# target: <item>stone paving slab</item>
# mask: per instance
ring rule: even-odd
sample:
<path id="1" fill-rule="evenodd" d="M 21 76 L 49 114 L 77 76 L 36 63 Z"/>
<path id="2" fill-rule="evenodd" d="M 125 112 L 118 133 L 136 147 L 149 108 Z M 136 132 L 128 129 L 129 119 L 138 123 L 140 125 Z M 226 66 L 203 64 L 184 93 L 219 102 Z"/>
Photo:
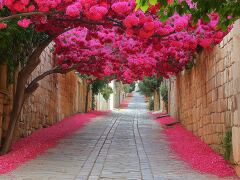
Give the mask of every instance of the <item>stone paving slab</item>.
<path id="1" fill-rule="evenodd" d="M 44 154 L 39 156 L 34 160 L 28 162 L 10 173 L 0 176 L 0 180 L 108 180 L 112 179 L 123 180 L 214 180 L 221 179 L 215 176 L 207 174 L 203 174 L 192 169 L 184 162 L 178 159 L 175 154 L 170 152 L 166 139 L 159 124 L 153 120 L 146 110 L 146 106 L 142 97 L 137 94 L 135 94 L 128 108 L 120 111 L 115 111 L 109 115 L 102 117 L 98 117 L 83 128 L 71 136 L 61 140 L 58 146 L 50 149 Z M 224 178 L 227 179 L 235 179 L 233 178 Z"/>

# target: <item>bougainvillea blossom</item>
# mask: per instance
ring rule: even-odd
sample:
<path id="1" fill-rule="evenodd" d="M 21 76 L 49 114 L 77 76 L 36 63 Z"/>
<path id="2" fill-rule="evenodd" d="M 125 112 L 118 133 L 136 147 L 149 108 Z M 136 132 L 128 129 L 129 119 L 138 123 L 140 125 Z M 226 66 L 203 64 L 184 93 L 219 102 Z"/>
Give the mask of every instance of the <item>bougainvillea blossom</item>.
<path id="1" fill-rule="evenodd" d="M 7 24 L 3 23 L 0 23 L 0 29 L 4 29 L 7 28 Z"/>
<path id="2" fill-rule="evenodd" d="M 36 27 L 36 31 L 45 32 L 51 35 L 58 36 L 55 40 L 55 53 L 57 62 L 65 69 L 77 64 L 77 70 L 83 74 L 93 75 L 99 78 L 107 76 L 129 82 L 140 79 L 146 76 L 158 75 L 168 77 L 177 73 L 183 69 L 187 63 L 194 58 L 196 52 L 200 47 L 208 49 L 219 43 L 227 33 L 216 28 L 219 18 L 217 14 L 209 14 L 210 21 L 206 22 L 199 20 L 195 26 L 190 22 L 191 14 L 185 14 L 181 16 L 176 13 L 165 22 L 161 22 L 156 14 L 158 8 L 152 7 L 150 11 L 145 13 L 140 10 L 135 11 L 136 4 L 134 0 L 109 1 L 105 0 L 6 0 L 0 2 L 0 8 L 5 5 L 13 14 L 35 12 L 27 17 L 21 17 L 18 24 L 26 29 L 29 25 Z M 0 29 L 6 28 L 6 24 L 0 23 Z M 157 3 L 156 7 L 160 6 Z"/>
<path id="3" fill-rule="evenodd" d="M 0 9 L 4 7 L 3 6 L 5 5 L 5 0 L 0 0 Z"/>
<path id="4" fill-rule="evenodd" d="M 32 23 L 30 19 L 25 19 L 27 18 L 23 19 L 19 21 L 18 20 L 18 25 L 24 28 L 26 28 Z"/>

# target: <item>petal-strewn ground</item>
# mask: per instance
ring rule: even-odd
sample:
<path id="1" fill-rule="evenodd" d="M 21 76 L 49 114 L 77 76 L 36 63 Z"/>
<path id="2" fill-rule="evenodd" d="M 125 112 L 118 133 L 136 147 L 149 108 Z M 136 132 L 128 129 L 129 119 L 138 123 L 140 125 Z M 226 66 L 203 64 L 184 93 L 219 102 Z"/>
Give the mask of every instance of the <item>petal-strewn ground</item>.
<path id="1" fill-rule="evenodd" d="M 68 118 L 66 118 L 60 122 L 50 127 L 36 131 L 31 136 L 21 139 L 15 143 L 10 153 L 0 157 L 0 174 L 12 171 L 13 170 L 25 162 L 35 158 L 39 155 L 43 153 L 48 149 L 57 145 L 57 144 L 60 139 L 65 137 L 80 129 L 94 118 L 100 115 L 104 115 L 109 112 L 102 112 L 95 111 L 85 114 L 77 114 Z"/>
<path id="2" fill-rule="evenodd" d="M 84 115 L 78 115 L 68 118 L 56 125 L 47 129 L 40 130 L 31 136 L 20 141 L 15 145 L 12 152 L 5 156 L 1 157 L 0 161 L 2 173 L 12 170 L 14 171 L 0 176 L 0 179 L 8 180 L 12 179 L 21 180 L 25 179 L 32 180 L 44 180 L 50 179 L 57 180 L 96 179 L 100 180 L 113 179 L 124 180 L 122 179 L 165 180 L 169 179 L 172 180 L 214 180 L 225 179 L 218 176 L 233 176 L 227 179 L 236 179 L 235 174 L 232 167 L 227 164 L 220 156 L 215 153 L 204 143 L 180 126 L 176 126 L 170 129 L 163 129 L 158 121 L 155 121 L 146 108 L 146 104 L 143 97 L 138 94 L 134 94 L 129 103 L 128 107 L 120 111 L 115 110 L 105 116 L 95 117 L 100 114 L 95 112 Z M 173 119 L 164 118 L 163 120 L 167 122 Z"/>
<path id="3" fill-rule="evenodd" d="M 163 132 L 165 133 L 168 140 L 170 144 L 171 150 L 177 154 L 180 158 L 186 162 L 191 165 L 191 167 L 204 173 L 209 173 L 214 174 L 220 177 L 230 176 L 234 176 L 235 172 L 232 166 L 228 162 L 224 160 L 224 158 L 214 151 L 206 144 L 199 138 L 179 124 L 177 124 L 172 127 L 166 128 Z M 162 125 L 174 122 L 176 121 L 171 117 L 165 117 L 156 119 Z"/>

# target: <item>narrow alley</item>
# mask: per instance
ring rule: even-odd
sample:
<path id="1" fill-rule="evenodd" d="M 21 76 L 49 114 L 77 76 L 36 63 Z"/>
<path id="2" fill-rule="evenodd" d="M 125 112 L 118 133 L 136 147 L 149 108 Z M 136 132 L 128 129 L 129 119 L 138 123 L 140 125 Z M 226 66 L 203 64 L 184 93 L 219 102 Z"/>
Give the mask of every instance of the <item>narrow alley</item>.
<path id="1" fill-rule="evenodd" d="M 135 93 L 127 109 L 114 110 L 110 115 L 95 118 L 94 120 L 71 136 L 61 140 L 58 146 L 49 150 L 35 159 L 24 164 L 11 173 L 0 176 L 0 179 L 33 180 L 45 180 L 49 179 L 66 180 L 82 180 L 87 179 L 91 180 L 104 179 L 133 179 L 137 180 L 142 179 L 146 180 L 150 179 L 161 180 L 173 179 L 190 180 L 220 179 L 217 177 L 206 174 L 202 174 L 192 169 L 184 162 L 178 159 L 169 149 L 168 143 L 165 138 L 161 127 L 146 110 L 146 105 L 144 102 L 144 98 L 137 93 Z"/>

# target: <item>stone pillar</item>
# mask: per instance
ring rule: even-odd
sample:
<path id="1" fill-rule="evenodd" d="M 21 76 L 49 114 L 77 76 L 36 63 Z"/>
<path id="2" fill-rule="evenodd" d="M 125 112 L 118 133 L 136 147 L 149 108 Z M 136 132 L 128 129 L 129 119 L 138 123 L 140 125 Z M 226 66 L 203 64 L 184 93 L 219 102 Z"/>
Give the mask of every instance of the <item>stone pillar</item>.
<path id="1" fill-rule="evenodd" d="M 233 89 L 235 98 L 234 99 L 235 103 L 234 104 L 235 108 L 233 108 L 234 113 L 233 116 L 232 138 L 233 154 L 234 161 L 236 164 L 236 171 L 239 177 L 240 175 L 240 55 L 239 51 L 240 43 L 240 21 L 238 20 L 234 25 L 234 27 L 231 33 L 233 33 L 233 52 L 232 50 L 233 55 L 233 59 L 235 62 L 233 66 Z"/>
<path id="2" fill-rule="evenodd" d="M 177 99 L 178 95 L 178 90 L 176 77 L 171 77 L 168 81 L 168 112 L 170 115 L 176 119 L 178 119 L 178 97 Z"/>
<path id="3" fill-rule="evenodd" d="M 119 82 L 115 81 L 114 82 L 114 90 L 113 88 L 114 96 L 114 108 L 119 108 L 120 104 L 120 95 L 121 97 L 120 90 L 120 86 Z"/>
<path id="4" fill-rule="evenodd" d="M 159 89 L 158 89 L 154 91 L 154 111 L 159 111 L 160 107 L 160 93 Z"/>
<path id="5" fill-rule="evenodd" d="M 113 90 L 113 92 L 110 96 L 109 104 L 110 108 L 109 106 L 110 110 L 113 110 L 114 106 L 114 92 L 115 94 L 114 90 L 115 92 L 114 87 L 114 80 L 112 81 L 111 82 L 109 85 Z"/>

